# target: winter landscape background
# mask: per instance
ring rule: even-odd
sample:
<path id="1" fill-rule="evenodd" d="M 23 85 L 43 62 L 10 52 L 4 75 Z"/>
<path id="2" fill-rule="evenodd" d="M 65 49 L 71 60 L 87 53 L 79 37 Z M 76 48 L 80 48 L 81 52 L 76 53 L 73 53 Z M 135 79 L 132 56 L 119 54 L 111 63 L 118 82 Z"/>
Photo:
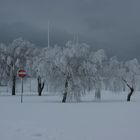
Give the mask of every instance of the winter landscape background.
<path id="1" fill-rule="evenodd" d="M 126 61 L 120 61 L 114 56 L 109 58 L 103 49 L 93 51 L 92 47 L 84 43 L 79 43 L 74 41 L 68 41 L 65 46 L 51 46 L 43 48 L 39 48 L 28 41 L 18 38 L 8 45 L 2 44 L 0 46 L 0 70 L 1 74 L 0 87 L 0 108 L 1 112 L 0 119 L 0 137 L 4 140 L 26 139 L 31 140 L 38 139 L 47 140 L 45 139 L 54 140 L 67 140 L 65 139 L 74 140 L 85 140 L 100 139 L 98 140 L 111 139 L 129 140 L 133 139 L 138 140 L 140 137 L 139 132 L 140 128 L 139 121 L 140 115 L 139 111 L 140 97 L 140 85 L 139 87 L 140 80 L 139 76 L 140 72 L 140 66 L 138 61 L 136 58 Z M 18 69 L 26 69 L 27 75 L 23 81 L 24 86 L 23 102 L 21 105 L 21 80 L 18 76 Z"/>
<path id="2" fill-rule="evenodd" d="M 139 14 L 140 12 L 139 6 L 140 2 L 136 0 L 73 0 L 0 0 L 0 140 L 140 140 L 140 115 L 139 111 L 140 99 L 140 57 L 139 52 L 140 40 L 139 42 L 140 30 L 139 26 L 140 20 Z M 25 70 L 27 75 L 23 78 L 19 77 L 19 70 Z"/>

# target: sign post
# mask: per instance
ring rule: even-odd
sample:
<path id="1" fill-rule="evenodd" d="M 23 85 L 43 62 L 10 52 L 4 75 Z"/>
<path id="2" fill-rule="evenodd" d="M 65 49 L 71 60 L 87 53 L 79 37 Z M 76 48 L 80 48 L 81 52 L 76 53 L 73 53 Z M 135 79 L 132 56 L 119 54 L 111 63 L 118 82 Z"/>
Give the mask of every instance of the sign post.
<path id="1" fill-rule="evenodd" d="M 26 71 L 22 69 L 21 68 L 18 72 L 18 75 L 21 79 L 21 104 L 23 101 L 23 79 L 26 75 Z"/>

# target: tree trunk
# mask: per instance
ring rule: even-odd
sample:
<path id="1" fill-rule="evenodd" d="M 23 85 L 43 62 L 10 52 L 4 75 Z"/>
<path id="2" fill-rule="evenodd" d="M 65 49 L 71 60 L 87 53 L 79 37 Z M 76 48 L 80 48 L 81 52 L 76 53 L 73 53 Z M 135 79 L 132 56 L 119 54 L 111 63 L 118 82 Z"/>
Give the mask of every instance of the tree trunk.
<path id="1" fill-rule="evenodd" d="M 16 91 L 16 76 L 14 74 L 12 77 L 12 94 L 13 96 L 17 94 L 15 93 Z"/>
<path id="2" fill-rule="evenodd" d="M 42 77 L 38 76 L 38 96 L 41 96 L 42 94 L 43 88 L 44 90 L 44 85 L 45 83 L 41 81 L 41 78 Z"/>
<path id="3" fill-rule="evenodd" d="M 96 81 L 97 80 L 95 84 L 95 99 L 100 100 L 101 98 L 101 79 L 99 75 L 97 75 L 96 79 L 97 77 Z"/>
<path id="4" fill-rule="evenodd" d="M 65 103 L 67 98 L 68 90 L 68 78 L 67 76 L 65 83 L 65 91 L 63 95 L 62 103 Z"/>
<path id="5" fill-rule="evenodd" d="M 123 79 L 123 80 L 126 84 L 130 90 L 130 92 L 127 97 L 127 101 L 129 102 L 134 91 L 134 90 L 133 86 L 130 86 L 127 81 Z"/>
<path id="6" fill-rule="evenodd" d="M 134 90 L 133 86 L 130 90 L 131 90 L 127 97 L 127 101 L 130 101 L 131 97 L 132 93 L 133 95 Z"/>
<path id="7" fill-rule="evenodd" d="M 101 98 L 101 92 L 100 88 L 97 88 L 95 91 L 95 99 L 100 100 Z"/>

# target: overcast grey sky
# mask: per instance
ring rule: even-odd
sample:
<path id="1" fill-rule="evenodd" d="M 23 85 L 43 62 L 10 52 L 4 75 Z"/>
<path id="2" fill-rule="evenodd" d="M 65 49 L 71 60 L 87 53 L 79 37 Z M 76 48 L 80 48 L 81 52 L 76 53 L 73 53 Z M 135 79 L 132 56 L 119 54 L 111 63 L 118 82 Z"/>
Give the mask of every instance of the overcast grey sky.
<path id="1" fill-rule="evenodd" d="M 31 31 L 36 30 L 44 31 L 47 30 L 47 23 L 49 18 L 52 28 L 55 28 L 56 30 L 55 34 L 59 34 L 60 31 L 63 37 L 58 39 L 62 42 L 64 36 L 65 41 L 71 35 L 75 34 L 79 34 L 80 41 L 84 41 L 84 42 L 89 44 L 96 48 L 101 48 L 106 49 L 108 53 L 113 55 L 117 55 L 125 59 L 129 58 L 130 59 L 134 57 L 139 57 L 140 47 L 140 6 L 140 0 L 0 0 L 0 26 L 4 26 L 7 29 L 14 27 L 12 26 L 8 28 L 6 27 L 8 23 L 8 25 L 18 25 L 15 23 L 24 23 L 19 26 L 26 25 L 30 25 L 30 27 L 33 27 Z M 0 32 L 0 37 L 3 38 L 3 32 L 5 32 L 5 37 L 13 31 L 9 33 L 6 29 L 2 32 Z M 22 36 L 21 31 L 23 29 L 20 29 L 20 36 Z M 42 40 L 46 38 L 42 36 Z M 18 31 L 13 35 L 18 34 Z M 36 39 L 37 37 L 33 38 Z"/>

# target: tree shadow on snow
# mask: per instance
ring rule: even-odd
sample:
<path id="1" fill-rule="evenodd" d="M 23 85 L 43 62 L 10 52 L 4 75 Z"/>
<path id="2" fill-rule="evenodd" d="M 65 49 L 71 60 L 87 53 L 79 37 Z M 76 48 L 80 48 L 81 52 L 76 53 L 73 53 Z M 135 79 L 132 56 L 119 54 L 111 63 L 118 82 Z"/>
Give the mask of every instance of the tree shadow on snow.
<path id="1" fill-rule="evenodd" d="M 90 100 L 82 101 L 82 103 L 125 103 L 126 101 L 127 100 L 123 100 L 117 99 L 119 100 L 115 99 L 111 100 L 113 99 L 105 99 L 103 100 Z"/>

